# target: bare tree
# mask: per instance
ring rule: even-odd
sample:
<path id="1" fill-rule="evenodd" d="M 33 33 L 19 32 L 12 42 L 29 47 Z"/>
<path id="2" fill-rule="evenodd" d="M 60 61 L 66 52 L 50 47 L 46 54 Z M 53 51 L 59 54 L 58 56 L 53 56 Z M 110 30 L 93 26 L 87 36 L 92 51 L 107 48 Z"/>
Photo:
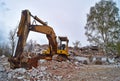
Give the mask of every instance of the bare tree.
<path id="1" fill-rule="evenodd" d="M 73 41 L 74 49 L 78 50 L 77 49 L 80 47 L 78 46 L 82 46 L 81 45 L 80 41 L 76 40 L 74 43 Z"/>
<path id="2" fill-rule="evenodd" d="M 34 44 L 35 40 L 34 42 L 31 38 L 26 44 L 24 51 L 27 52 L 32 52 L 34 49 Z"/>
<path id="3" fill-rule="evenodd" d="M 17 26 L 15 29 L 11 30 L 10 30 L 9 34 L 9 38 L 11 50 L 12 57 L 13 56 L 15 48 L 16 43 L 16 39 L 17 35 L 16 37 Z"/>
<path id="4" fill-rule="evenodd" d="M 33 48 L 33 42 L 32 38 L 29 42 L 29 46 L 28 51 L 31 52 L 32 52 Z"/>

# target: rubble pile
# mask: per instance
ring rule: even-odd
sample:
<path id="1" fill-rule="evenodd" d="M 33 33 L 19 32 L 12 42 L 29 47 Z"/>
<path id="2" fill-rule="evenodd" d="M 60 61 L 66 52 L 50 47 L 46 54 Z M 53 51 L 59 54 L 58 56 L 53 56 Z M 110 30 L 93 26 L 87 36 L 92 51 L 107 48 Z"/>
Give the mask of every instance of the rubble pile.
<path id="1" fill-rule="evenodd" d="M 9 64 L 7 60 L 8 60 L 7 57 L 6 58 L 3 54 L 0 58 L 0 81 L 7 81 L 7 76 L 8 78 L 7 73 L 7 72 L 10 68 L 9 69 Z"/>
<path id="2" fill-rule="evenodd" d="M 59 62 L 54 60 L 50 61 L 43 60 L 39 60 L 38 65 L 40 65 L 36 68 L 32 67 L 33 68 L 29 70 L 23 69 L 25 68 L 10 69 L 10 65 L 8 61 L 7 62 L 8 58 L 4 56 L 1 56 L 0 59 L 0 81 L 118 81 L 120 80 L 119 75 L 120 77 L 120 68 L 112 66 L 113 65 L 87 65 L 81 64 L 80 60 L 79 59 L 81 58 L 76 58 L 76 60 L 70 61 L 65 61 Z"/>
<path id="3" fill-rule="evenodd" d="M 48 62 L 47 62 L 41 65 L 43 66 L 47 66 L 47 72 L 51 73 L 52 75 L 56 77 L 57 75 L 60 79 L 61 76 L 61 79 L 65 79 L 63 78 L 68 79 L 74 74 L 76 73 L 74 72 L 77 72 L 80 68 L 81 67 L 77 65 L 79 64 L 72 63 L 68 61 L 69 62 L 63 62 L 65 61 L 61 62 L 53 61 L 52 62 L 50 61 Z M 58 81 L 58 80 L 57 79 L 57 81 Z"/>
<path id="4" fill-rule="evenodd" d="M 68 79 L 73 75 L 71 74 L 76 74 L 73 72 L 75 72 L 80 69 L 80 68 L 72 63 L 68 62 L 61 62 L 53 61 L 49 61 L 47 62 L 42 62 L 42 63 L 40 62 L 38 67 L 36 68 L 32 67 L 32 69 L 28 70 L 23 69 L 25 68 L 19 68 L 14 70 L 10 70 L 8 73 L 8 79 L 11 80 L 17 80 L 32 81 L 62 81 L 62 79 Z"/>
<path id="5" fill-rule="evenodd" d="M 74 74 L 80 69 L 79 64 L 80 63 L 72 63 L 68 61 L 64 62 L 65 61 L 61 62 L 60 62 L 53 60 L 52 61 L 40 60 L 38 63 L 39 66 L 37 68 L 31 67 L 33 68 L 29 70 L 23 69 L 25 68 L 10 69 L 10 66 L 8 60 L 7 62 L 8 58 L 6 57 L 2 57 L 0 60 L 1 65 L 0 66 L 0 81 L 17 81 L 15 80 L 20 81 L 61 81 L 65 79 L 70 79 L 70 77 Z"/>

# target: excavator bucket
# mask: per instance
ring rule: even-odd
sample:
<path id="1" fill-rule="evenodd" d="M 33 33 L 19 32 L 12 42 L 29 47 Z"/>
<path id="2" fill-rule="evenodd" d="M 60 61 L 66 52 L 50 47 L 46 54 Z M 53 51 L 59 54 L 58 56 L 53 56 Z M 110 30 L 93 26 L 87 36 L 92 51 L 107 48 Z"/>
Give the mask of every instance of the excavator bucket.
<path id="1" fill-rule="evenodd" d="M 8 58 L 8 60 L 10 64 L 10 68 L 12 69 L 19 68 L 20 67 L 19 63 L 20 65 L 20 61 L 18 59 L 14 58 L 10 57 L 12 58 Z"/>
<path id="2" fill-rule="evenodd" d="M 50 60 L 48 61 L 52 60 L 52 56 L 49 54 L 50 55 L 43 54 L 40 54 L 36 55 L 31 58 L 24 57 L 24 55 L 20 55 L 22 56 L 18 58 L 12 57 L 7 60 L 10 62 L 10 68 L 12 68 L 13 69 L 23 67 L 21 68 L 32 69 L 30 68 L 34 67 L 36 68 L 38 65 L 38 60 L 43 59 Z"/>

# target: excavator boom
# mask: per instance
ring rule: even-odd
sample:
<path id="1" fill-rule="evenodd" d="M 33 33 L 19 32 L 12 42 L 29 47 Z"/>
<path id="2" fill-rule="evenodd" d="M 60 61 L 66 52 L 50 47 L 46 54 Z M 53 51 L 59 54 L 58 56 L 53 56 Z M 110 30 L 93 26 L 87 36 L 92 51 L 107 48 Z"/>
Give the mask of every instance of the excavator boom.
<path id="1" fill-rule="evenodd" d="M 14 57 L 21 57 L 19 56 L 23 53 L 24 47 L 26 43 L 26 42 L 29 32 L 30 19 L 30 15 L 28 11 L 24 10 L 26 11 L 23 11 L 21 15 L 21 19 L 19 25 L 17 34 L 18 38 L 18 41 L 15 53 Z"/>

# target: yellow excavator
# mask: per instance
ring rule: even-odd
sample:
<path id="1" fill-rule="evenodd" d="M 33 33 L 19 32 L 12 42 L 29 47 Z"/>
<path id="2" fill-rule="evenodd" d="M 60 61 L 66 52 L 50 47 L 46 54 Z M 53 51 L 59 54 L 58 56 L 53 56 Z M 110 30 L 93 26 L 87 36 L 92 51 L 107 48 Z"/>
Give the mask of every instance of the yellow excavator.
<path id="1" fill-rule="evenodd" d="M 56 54 L 57 56 L 58 54 L 57 59 L 58 61 L 62 61 L 68 59 L 69 54 L 68 53 L 68 43 L 69 41 L 67 37 L 64 37 L 58 36 L 59 41 L 58 43 L 56 39 L 57 37 L 52 27 L 48 26 L 48 24 L 41 20 L 36 16 L 33 16 L 30 12 L 29 10 L 23 10 L 21 15 L 21 19 L 19 25 L 17 34 L 18 38 L 18 41 L 15 52 L 15 55 L 9 58 L 8 60 L 10 63 L 10 67 L 14 69 L 15 68 L 23 67 L 27 69 L 29 69 L 33 67 L 37 67 L 38 61 L 39 60 L 41 59 L 52 60 L 52 56 Z M 34 56 L 31 58 L 24 57 L 23 53 L 24 51 L 24 47 L 26 43 L 27 38 L 30 31 L 32 31 L 40 33 L 45 34 L 49 42 L 49 46 L 48 49 L 43 51 L 42 54 L 37 54 L 39 55 Z M 32 23 L 31 22 L 31 18 L 33 18 L 35 23 L 36 21 L 41 24 L 39 25 Z"/>

